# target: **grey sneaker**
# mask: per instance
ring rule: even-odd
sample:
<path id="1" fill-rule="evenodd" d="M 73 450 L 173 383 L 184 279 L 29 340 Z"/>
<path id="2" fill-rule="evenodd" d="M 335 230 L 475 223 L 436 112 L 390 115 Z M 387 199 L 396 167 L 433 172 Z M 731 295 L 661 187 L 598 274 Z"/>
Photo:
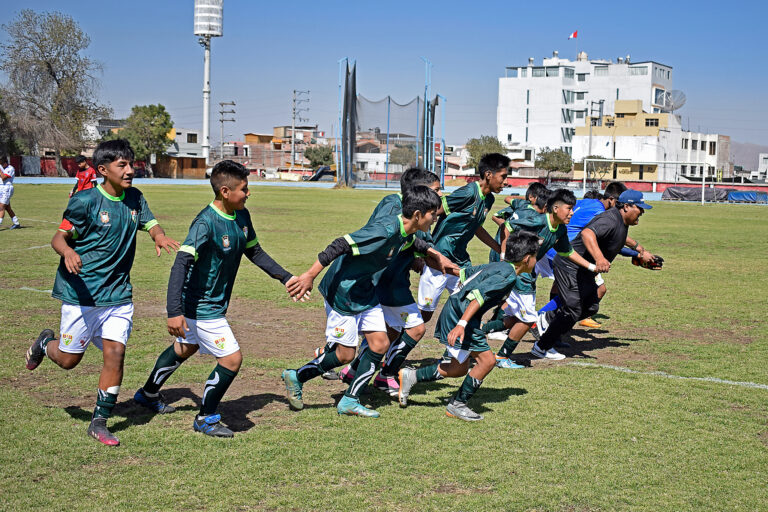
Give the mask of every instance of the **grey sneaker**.
<path id="1" fill-rule="evenodd" d="M 157 397 L 148 397 L 142 387 L 138 389 L 134 396 L 134 401 L 153 412 L 159 414 L 168 414 L 174 412 L 176 409 L 172 406 L 165 403 L 162 396 L 158 393 Z"/>
<path id="2" fill-rule="evenodd" d="M 49 329 L 44 329 L 39 335 L 35 342 L 30 347 L 25 356 L 27 370 L 34 370 L 41 363 L 45 356 L 45 346 L 50 340 L 54 339 L 55 335 L 53 331 Z"/>
<path id="3" fill-rule="evenodd" d="M 479 421 L 483 419 L 483 416 L 474 412 L 464 403 L 453 400 L 446 406 L 446 416 L 453 417 L 466 421 Z"/>
<path id="4" fill-rule="evenodd" d="M 321 375 L 322 379 L 331 381 L 340 380 L 340 376 L 339 375 L 335 370 L 329 370 Z"/>
<path id="5" fill-rule="evenodd" d="M 399 383 L 398 399 L 400 407 L 407 407 L 407 400 L 410 392 L 413 386 L 417 381 L 416 374 L 416 370 L 409 368 L 404 368 L 399 371 L 398 377 Z"/>
<path id="6" fill-rule="evenodd" d="M 221 416 L 218 413 L 200 418 L 196 417 L 193 422 L 193 430 L 212 437 L 226 438 L 230 438 L 234 437 L 234 433 L 229 429 L 220 423 Z"/>
<path id="7" fill-rule="evenodd" d="M 108 446 L 118 446 L 120 443 L 119 439 L 110 432 L 106 426 L 107 418 L 94 417 L 92 420 L 87 430 L 88 435 L 89 435 L 98 441 Z"/>

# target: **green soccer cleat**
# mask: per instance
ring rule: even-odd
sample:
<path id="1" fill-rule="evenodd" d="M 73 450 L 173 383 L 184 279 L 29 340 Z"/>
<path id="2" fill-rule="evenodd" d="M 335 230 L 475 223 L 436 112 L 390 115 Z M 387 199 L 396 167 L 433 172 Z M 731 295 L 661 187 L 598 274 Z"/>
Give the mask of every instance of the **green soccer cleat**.
<path id="1" fill-rule="evenodd" d="M 361 416 L 362 417 L 378 418 L 380 415 L 377 411 L 367 408 L 360 403 L 357 399 L 345 396 L 340 401 L 337 407 L 337 411 L 339 415 Z"/>
<path id="2" fill-rule="evenodd" d="M 302 384 L 298 379 L 296 370 L 284 370 L 281 377 L 285 385 L 290 408 L 294 410 L 302 410 L 304 406 L 302 398 Z"/>

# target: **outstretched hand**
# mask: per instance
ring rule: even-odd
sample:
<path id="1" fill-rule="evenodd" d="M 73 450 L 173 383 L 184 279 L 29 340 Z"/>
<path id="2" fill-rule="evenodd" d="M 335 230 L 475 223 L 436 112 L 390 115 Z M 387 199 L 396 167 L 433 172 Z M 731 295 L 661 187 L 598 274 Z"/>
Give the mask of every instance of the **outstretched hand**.
<path id="1" fill-rule="evenodd" d="M 175 317 L 171 317 L 167 319 L 167 329 L 169 333 L 173 336 L 178 337 L 185 339 L 186 337 L 186 333 L 189 329 L 184 316 L 180 315 Z"/>
<path id="2" fill-rule="evenodd" d="M 300 277 L 293 276 L 286 282 L 285 287 L 288 294 L 293 298 L 294 302 L 299 301 L 304 302 L 310 299 L 312 283 L 311 280 L 307 289 L 302 284 Z"/>
<path id="3" fill-rule="evenodd" d="M 165 249 L 168 254 L 171 254 L 171 248 L 175 253 L 180 247 L 180 243 L 177 241 L 163 234 L 160 234 L 155 239 L 155 247 L 158 258 L 161 255 L 162 249 Z"/>
<path id="4" fill-rule="evenodd" d="M 448 344 L 453 347 L 457 341 L 461 342 L 465 331 L 463 326 L 458 325 L 449 332 L 447 339 Z"/>

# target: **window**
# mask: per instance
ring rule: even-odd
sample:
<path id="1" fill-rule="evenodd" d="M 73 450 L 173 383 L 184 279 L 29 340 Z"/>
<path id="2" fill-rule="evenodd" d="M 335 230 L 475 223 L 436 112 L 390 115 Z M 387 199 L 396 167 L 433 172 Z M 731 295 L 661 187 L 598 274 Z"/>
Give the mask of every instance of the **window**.
<path id="1" fill-rule="evenodd" d="M 698 142 L 699 141 L 691 139 L 691 149 L 693 150 L 697 150 L 698 148 Z"/>
<path id="2" fill-rule="evenodd" d="M 616 116 L 618 118 L 624 118 L 625 116 L 625 114 L 623 113 L 617 113 Z"/>
<path id="3" fill-rule="evenodd" d="M 608 74 L 608 66 L 597 66 L 594 68 L 594 72 L 595 76 L 607 76 Z"/>
<path id="4" fill-rule="evenodd" d="M 526 109 L 526 123 L 530 122 L 529 121 L 529 109 Z"/>
<path id="5" fill-rule="evenodd" d="M 530 90 L 527 90 L 526 93 L 526 104 L 529 104 L 530 102 Z"/>
<path id="6" fill-rule="evenodd" d="M 576 95 L 576 99 L 579 100 L 584 100 L 585 97 L 585 93 L 583 92 L 577 92 Z"/>
<path id="7" fill-rule="evenodd" d="M 525 160 L 529 161 L 532 160 L 532 150 L 525 150 Z"/>
<path id="8" fill-rule="evenodd" d="M 584 111 L 576 111 L 576 119 L 583 119 L 584 117 Z"/>
<path id="9" fill-rule="evenodd" d="M 543 68 L 532 68 L 532 77 L 544 77 L 545 75 L 545 69 Z"/>
<path id="10" fill-rule="evenodd" d="M 581 74 L 577 74 L 577 81 L 582 82 L 586 81 L 586 73 L 579 73 Z"/>
<path id="11" fill-rule="evenodd" d="M 507 68 L 507 77 L 516 78 L 518 77 L 518 68 Z"/>
<path id="12" fill-rule="evenodd" d="M 610 128 L 614 127 L 614 121 L 612 120 L 606 120 L 605 125 L 605 126 Z"/>
<path id="13" fill-rule="evenodd" d="M 665 92 L 664 90 L 659 88 L 655 88 L 654 91 L 654 99 L 653 103 L 654 103 L 658 105 L 664 105 L 665 101 Z"/>
<path id="14" fill-rule="evenodd" d="M 564 68 L 564 77 L 567 78 L 573 79 L 574 77 L 574 69 L 572 68 Z"/>
<path id="15" fill-rule="evenodd" d="M 714 141 L 710 141 L 709 144 L 709 155 L 715 155 L 716 153 L 716 142 Z"/>
<path id="16" fill-rule="evenodd" d="M 521 68 L 520 71 L 520 77 L 523 78 L 527 77 L 527 68 Z"/>
<path id="17" fill-rule="evenodd" d="M 620 91 L 617 87 L 616 92 L 616 98 L 617 100 L 619 99 L 619 95 Z"/>
<path id="18" fill-rule="evenodd" d="M 704 170 L 703 166 L 699 166 L 699 172 L 701 176 L 703 176 Z"/>
<path id="19" fill-rule="evenodd" d="M 687 165 L 681 165 L 681 174 L 684 175 L 687 173 Z"/>
<path id="20" fill-rule="evenodd" d="M 682 149 L 688 149 L 689 143 L 689 139 L 685 138 L 683 138 L 682 141 Z"/>
<path id="21" fill-rule="evenodd" d="M 198 160 L 194 158 L 191 158 L 190 161 L 190 167 L 193 168 L 197 168 L 198 166 Z"/>
<path id="22" fill-rule="evenodd" d="M 528 140 L 528 127 L 526 127 L 525 130 L 525 142 L 529 141 Z"/>
<path id="23" fill-rule="evenodd" d="M 507 141 L 510 142 L 512 141 L 512 134 L 508 134 L 507 137 Z"/>
<path id="24" fill-rule="evenodd" d="M 546 70 L 546 76 L 549 77 L 555 77 L 559 76 L 559 68 L 557 67 L 547 67 Z"/>
<path id="25" fill-rule="evenodd" d="M 198 142 L 197 133 L 187 133 L 187 143 L 196 143 Z"/>
<path id="26" fill-rule="evenodd" d="M 566 104 L 571 104 L 574 102 L 575 94 L 573 91 L 562 90 L 563 98 L 563 103 Z"/>
<path id="27" fill-rule="evenodd" d="M 631 67 L 630 66 L 629 71 L 630 76 L 644 75 L 648 75 L 648 71 L 647 67 Z"/>
<path id="28" fill-rule="evenodd" d="M 646 118 L 645 121 L 645 126 L 648 127 L 658 127 L 659 125 L 659 120 L 656 118 Z"/>

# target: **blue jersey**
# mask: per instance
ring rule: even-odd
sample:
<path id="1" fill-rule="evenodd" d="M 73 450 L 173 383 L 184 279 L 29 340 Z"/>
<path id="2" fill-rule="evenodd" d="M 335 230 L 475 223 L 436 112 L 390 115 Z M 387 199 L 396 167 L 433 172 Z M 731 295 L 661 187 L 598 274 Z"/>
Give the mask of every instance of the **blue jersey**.
<path id="1" fill-rule="evenodd" d="M 568 236 L 569 240 L 573 240 L 590 221 L 597 215 L 604 212 L 605 208 L 602 202 L 598 199 L 579 199 L 576 203 L 573 209 L 573 214 L 567 226 Z"/>

